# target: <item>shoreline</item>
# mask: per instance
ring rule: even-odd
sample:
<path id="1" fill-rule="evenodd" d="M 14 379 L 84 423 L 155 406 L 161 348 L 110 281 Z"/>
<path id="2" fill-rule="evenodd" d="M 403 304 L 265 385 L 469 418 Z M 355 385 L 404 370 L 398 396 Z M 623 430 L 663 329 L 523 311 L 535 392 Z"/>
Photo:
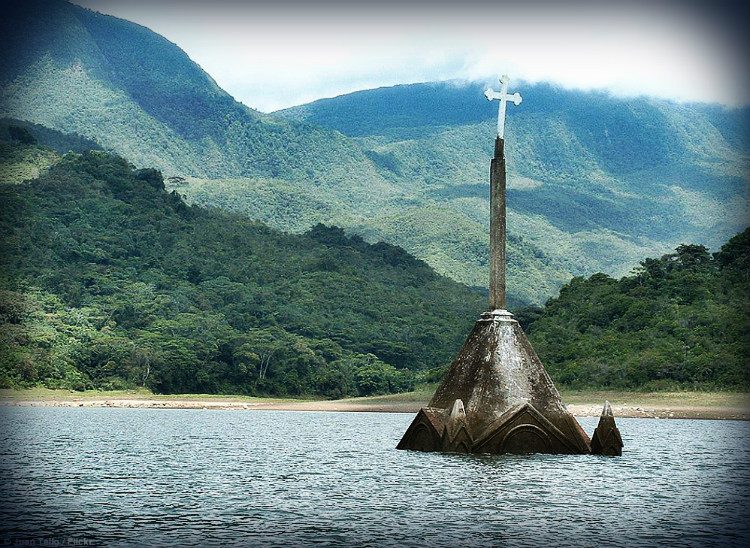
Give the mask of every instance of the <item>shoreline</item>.
<path id="1" fill-rule="evenodd" d="M 429 401 L 432 391 L 426 390 L 411 393 L 336 400 L 297 400 L 293 399 L 203 395 L 168 396 L 154 395 L 146 392 L 81 394 L 67 391 L 1 390 L 0 395 L 0 407 L 40 407 L 158 409 L 249 410 L 336 412 L 362 412 L 415 413 Z M 616 417 L 629 418 L 750 420 L 750 394 L 734 393 L 703 393 L 697 392 L 675 393 L 593 392 L 562 393 L 570 413 L 578 417 L 599 417 L 605 400 L 609 400 Z"/>

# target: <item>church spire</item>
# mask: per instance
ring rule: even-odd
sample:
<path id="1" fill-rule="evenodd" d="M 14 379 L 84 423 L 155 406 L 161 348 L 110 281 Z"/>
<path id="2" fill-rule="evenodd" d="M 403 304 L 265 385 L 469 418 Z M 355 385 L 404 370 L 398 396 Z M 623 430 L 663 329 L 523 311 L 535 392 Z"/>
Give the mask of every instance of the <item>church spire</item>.
<path id="1" fill-rule="evenodd" d="M 509 79 L 507 75 L 503 75 L 500 79 L 500 92 L 488 89 L 484 92 L 488 100 L 499 100 L 497 132 L 494 157 L 491 162 L 490 173 L 490 272 L 489 295 L 490 310 L 503 310 L 507 307 L 506 296 L 506 167 L 504 151 L 504 139 L 506 104 L 509 100 L 518 106 L 523 99 L 518 92 L 511 95 L 507 94 Z"/>
<path id="2" fill-rule="evenodd" d="M 501 100 L 494 157 L 490 167 L 491 190 L 491 256 L 490 311 L 481 315 L 428 405 L 420 410 L 398 444 L 398 449 L 479 453 L 543 453 L 586 454 L 592 451 L 591 440 L 564 405 L 561 397 L 518 322 L 506 309 L 505 276 L 505 212 L 506 170 L 504 152 L 504 127 L 505 101 L 511 100 L 518 105 L 522 99 L 519 94 L 507 95 L 507 77 L 502 77 L 500 94 L 489 90 L 485 94 L 488 98 Z M 614 418 L 608 405 L 596 434 L 601 442 L 595 449 L 603 454 L 616 454 L 621 448 L 619 434 L 614 427 Z"/>

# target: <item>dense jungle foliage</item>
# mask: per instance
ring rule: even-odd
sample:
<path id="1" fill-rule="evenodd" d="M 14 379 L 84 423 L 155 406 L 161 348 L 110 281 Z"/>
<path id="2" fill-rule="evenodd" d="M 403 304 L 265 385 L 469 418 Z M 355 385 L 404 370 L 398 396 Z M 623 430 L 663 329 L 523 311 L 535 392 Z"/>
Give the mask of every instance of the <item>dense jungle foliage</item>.
<path id="1" fill-rule="evenodd" d="M 483 295 L 442 276 L 398 247 L 382 243 L 371 245 L 356 237 L 347 237 L 341 229 L 317 225 L 303 235 L 287 235 L 244 217 L 187 206 L 178 195 L 165 191 L 161 173 L 150 169 L 136 170 L 123 159 L 102 151 L 66 155 L 37 180 L 0 186 L 1 217 L 0 386 L 13 387 L 36 385 L 71 388 L 124 388 L 144 385 L 158 392 L 186 392 L 347 396 L 402 391 L 413 387 L 414 372 L 449 362 L 485 302 Z"/>
<path id="2" fill-rule="evenodd" d="M 121 158 L 98 150 L 59 157 L 37 180 L 0 184 L 0 387 L 44 386 L 70 389 L 148 387 L 156 391 L 295 395 L 312 394 L 335 397 L 405 391 L 419 380 L 438 381 L 485 303 L 485 296 L 440 275 L 399 248 L 383 243 L 372 245 L 337 228 L 318 225 L 302 235 L 285 234 L 242 216 L 186 205 L 177 193 L 166 191 L 160 173 L 150 169 L 137 170 Z M 516 314 L 555 381 L 566 386 L 628 388 L 748 388 L 750 228 L 732 239 L 713 255 L 701 245 L 683 245 L 658 259 L 647 259 L 629 276 L 616 280 L 604 274 L 575 278 L 544 306 L 519 309 Z M 3 146 L 23 157 L 25 150 L 50 150 L 39 145 L 4 142 Z"/>
<path id="3" fill-rule="evenodd" d="M 575 278 L 561 289 L 559 297 L 549 300 L 544 308 L 527 308 L 519 311 L 518 316 L 550 374 L 559 382 L 569 386 L 659 389 L 664 388 L 750 388 L 750 228 L 728 240 L 717 253 L 712 254 L 702 245 L 681 245 L 674 252 L 657 259 L 647 259 L 630 275 L 617 280 L 601 273 L 587 278 Z"/>

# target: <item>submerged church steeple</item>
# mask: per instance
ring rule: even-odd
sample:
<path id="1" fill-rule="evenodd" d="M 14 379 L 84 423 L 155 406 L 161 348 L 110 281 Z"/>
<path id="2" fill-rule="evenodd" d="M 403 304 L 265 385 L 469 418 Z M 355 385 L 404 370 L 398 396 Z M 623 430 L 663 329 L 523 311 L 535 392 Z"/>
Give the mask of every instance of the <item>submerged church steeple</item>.
<path id="1" fill-rule="evenodd" d="M 597 443 L 593 444 L 579 423 L 567 410 L 554 384 L 519 324 L 506 309 L 506 171 L 504 139 L 506 102 L 510 101 L 517 105 L 521 103 L 520 93 L 508 94 L 508 76 L 500 78 L 500 93 L 488 89 L 484 95 L 490 100 L 500 100 L 494 156 L 490 166 L 490 263 L 489 310 L 481 315 L 427 407 L 421 409 L 396 448 L 426 451 L 453 451 L 473 453 L 523 453 L 616 454 L 622 443 L 608 404 L 595 436 Z"/>

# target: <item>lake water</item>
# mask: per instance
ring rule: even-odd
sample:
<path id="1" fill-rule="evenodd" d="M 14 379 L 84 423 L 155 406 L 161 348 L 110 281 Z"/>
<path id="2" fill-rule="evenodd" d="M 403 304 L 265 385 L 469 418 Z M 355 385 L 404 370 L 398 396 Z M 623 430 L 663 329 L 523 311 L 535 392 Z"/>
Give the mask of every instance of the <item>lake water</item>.
<path id="1" fill-rule="evenodd" d="M 749 546 L 750 463 L 748 422 L 618 419 L 626 450 L 622 458 L 583 456 L 473 456 L 403 452 L 393 449 L 413 417 L 409 414 L 0 407 L 2 490 L 0 496 L 0 542 L 34 541 L 33 545 L 296 545 L 557 546 Z M 591 434 L 597 419 L 581 419 L 584 428 Z"/>

